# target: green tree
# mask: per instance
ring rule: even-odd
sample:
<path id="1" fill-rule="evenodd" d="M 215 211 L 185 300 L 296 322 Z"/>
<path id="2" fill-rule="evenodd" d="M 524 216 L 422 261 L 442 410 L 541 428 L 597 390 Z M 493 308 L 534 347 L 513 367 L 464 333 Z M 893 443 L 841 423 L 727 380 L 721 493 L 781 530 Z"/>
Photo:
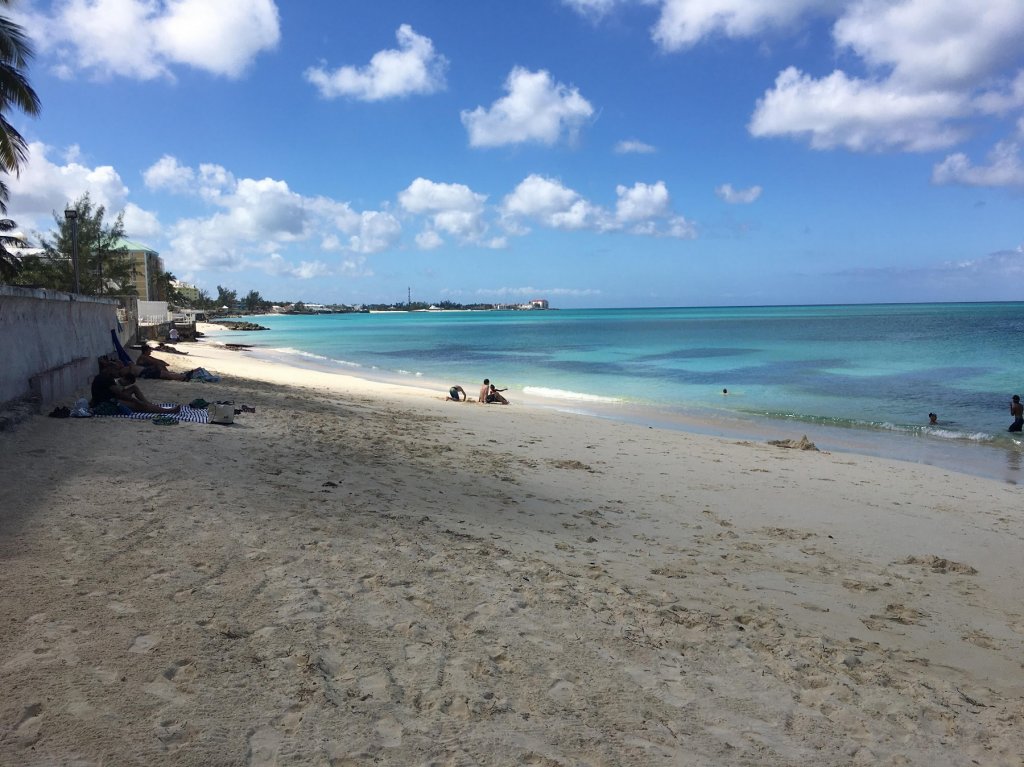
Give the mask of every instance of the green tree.
<path id="1" fill-rule="evenodd" d="M 241 300 L 247 311 L 254 313 L 259 311 L 269 303 L 264 300 L 258 291 L 254 290 L 250 290 L 250 292 Z"/>
<path id="2" fill-rule="evenodd" d="M 19 260 L 7 249 L 11 247 L 25 247 L 24 239 L 6 233 L 16 229 L 16 223 L 9 219 L 0 219 L 0 256 L 0 281 L 5 282 L 13 279 L 19 270 Z"/>
<path id="3" fill-rule="evenodd" d="M 5 15 L 0 15 L 0 170 L 9 174 L 18 174 L 27 157 L 28 150 L 26 141 L 10 122 L 8 116 L 13 107 L 31 116 L 37 116 L 40 110 L 40 102 L 37 95 L 28 82 L 25 71 L 34 51 L 22 28 L 13 22 Z M 6 212 L 6 205 L 9 198 L 9 190 L 5 181 L 0 178 L 0 212 Z M 0 0 L 0 7 L 6 8 L 11 5 L 11 0 Z"/>
<path id="4" fill-rule="evenodd" d="M 171 304 L 180 306 L 188 303 L 183 295 L 179 292 L 175 286 L 177 279 L 170 271 L 165 271 L 156 276 L 157 296 L 158 300 L 164 300 Z"/>
<path id="5" fill-rule="evenodd" d="M 105 206 L 94 207 L 87 192 L 71 206 L 77 211 L 77 233 L 80 293 L 90 295 L 135 295 L 134 266 L 115 246 L 124 238 L 123 213 L 119 214 L 112 224 L 105 223 Z M 49 237 L 40 236 L 40 243 L 44 252 L 39 258 L 25 259 L 14 283 L 67 291 L 74 289 L 74 268 L 73 264 L 74 228 L 64 215 L 53 212 L 57 231 Z"/>
<path id="6" fill-rule="evenodd" d="M 40 110 L 40 103 L 37 95 L 28 82 L 24 72 L 33 53 L 32 47 L 21 27 L 0 13 L 0 172 L 17 175 L 27 158 L 27 144 L 18 131 L 11 125 L 8 116 L 13 107 L 31 116 L 37 115 Z M 7 250 L 8 245 L 25 244 L 7 235 L 0 236 L 0 280 L 7 281 L 12 280 L 20 266 L 20 261 Z M 9 196 L 9 189 L 4 178 L 0 177 L 0 213 L 6 213 Z M 7 232 L 14 230 L 16 224 L 7 218 L 0 221 L 0 231 Z M 10 4 L 10 0 L 0 0 L 0 6 L 7 8 Z"/>
<path id="7" fill-rule="evenodd" d="M 233 309 L 237 301 L 237 292 L 218 285 L 217 289 L 216 308 L 219 309 L 226 306 L 229 310 Z"/>
<path id="8" fill-rule="evenodd" d="M 213 299 L 206 290 L 200 288 L 198 291 L 198 298 L 195 303 L 195 308 L 207 309 L 211 309 L 216 305 Z"/>

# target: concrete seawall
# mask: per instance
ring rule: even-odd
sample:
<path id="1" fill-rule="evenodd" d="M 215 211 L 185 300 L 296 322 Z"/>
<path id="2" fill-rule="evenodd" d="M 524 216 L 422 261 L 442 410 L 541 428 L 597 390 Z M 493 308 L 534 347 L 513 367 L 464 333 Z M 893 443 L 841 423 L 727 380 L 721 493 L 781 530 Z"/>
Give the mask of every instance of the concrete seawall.
<path id="1" fill-rule="evenodd" d="M 0 403 L 32 396 L 37 400 L 41 408 L 83 390 L 97 371 L 96 357 L 112 351 L 110 331 L 117 327 L 117 300 L 45 290 L 0 285 Z"/>

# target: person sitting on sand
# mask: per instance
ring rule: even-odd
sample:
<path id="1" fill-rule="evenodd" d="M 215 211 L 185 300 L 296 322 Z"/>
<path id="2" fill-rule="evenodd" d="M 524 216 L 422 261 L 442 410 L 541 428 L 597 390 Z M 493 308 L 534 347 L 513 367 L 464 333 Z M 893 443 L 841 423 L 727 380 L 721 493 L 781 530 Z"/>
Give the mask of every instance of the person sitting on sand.
<path id="1" fill-rule="evenodd" d="M 448 396 L 445 397 L 446 401 L 466 401 L 468 397 L 464 389 L 459 385 L 455 385 L 450 388 Z"/>
<path id="2" fill-rule="evenodd" d="M 185 381 L 191 380 L 191 370 L 187 373 L 175 373 L 169 370 L 168 363 L 152 356 L 152 349 L 147 344 L 143 343 L 138 357 L 135 364 L 141 368 L 141 372 L 137 375 L 142 378 Z"/>
<path id="3" fill-rule="evenodd" d="M 1014 421 L 1008 428 L 1008 432 L 1021 432 L 1024 427 L 1024 404 L 1021 403 L 1020 396 L 1015 394 L 1012 397 L 1010 408 L 1010 414 L 1014 417 Z"/>
<path id="4" fill-rule="evenodd" d="M 491 384 L 486 399 L 486 403 L 498 403 L 508 405 L 509 401 L 500 393 L 508 389 L 497 389 L 495 385 Z"/>
<path id="5" fill-rule="evenodd" d="M 489 394 L 490 388 L 490 382 L 488 378 L 485 378 L 479 392 L 477 403 L 485 403 L 488 401 L 487 398 Z"/>
<path id="6" fill-rule="evenodd" d="M 115 378 L 111 373 L 101 372 L 92 380 L 90 406 L 95 407 L 103 402 L 112 402 L 127 409 L 131 412 L 139 412 L 163 414 L 177 414 L 181 409 L 180 405 L 166 408 L 152 402 L 144 395 L 135 382 L 134 374 L 128 373 L 119 378 Z"/>

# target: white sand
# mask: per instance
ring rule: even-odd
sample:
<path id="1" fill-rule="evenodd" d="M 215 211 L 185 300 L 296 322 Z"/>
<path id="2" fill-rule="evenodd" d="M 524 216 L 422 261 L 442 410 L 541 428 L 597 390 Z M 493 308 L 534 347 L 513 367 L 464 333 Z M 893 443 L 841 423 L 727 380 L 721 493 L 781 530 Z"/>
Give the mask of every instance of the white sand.
<path id="1" fill-rule="evenodd" d="M 256 407 L 228 427 L 102 419 L 34 419 L 0 435 L 0 562 L 5 606 L 0 631 L 0 764 L 649 765 L 1015 765 L 1024 762 L 1024 644 L 1021 488 L 919 465 L 734 442 L 513 406 L 445 403 L 442 395 L 284 367 L 205 344 L 185 346 L 190 356 L 161 355 L 179 369 L 200 365 L 226 376 L 219 384 L 142 381 L 157 400 L 230 399 Z"/>

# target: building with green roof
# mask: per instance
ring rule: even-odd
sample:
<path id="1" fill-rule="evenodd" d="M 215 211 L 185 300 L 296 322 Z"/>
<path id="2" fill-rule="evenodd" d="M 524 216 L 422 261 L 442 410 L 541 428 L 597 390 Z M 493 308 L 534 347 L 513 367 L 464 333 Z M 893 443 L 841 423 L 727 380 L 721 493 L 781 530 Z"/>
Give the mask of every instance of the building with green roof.
<path id="1" fill-rule="evenodd" d="M 164 266 L 158 252 L 139 242 L 123 238 L 115 243 L 110 250 L 122 253 L 130 262 L 132 266 L 133 276 L 138 298 L 145 301 L 165 300 L 166 296 L 159 296 L 159 277 L 164 271 Z"/>

